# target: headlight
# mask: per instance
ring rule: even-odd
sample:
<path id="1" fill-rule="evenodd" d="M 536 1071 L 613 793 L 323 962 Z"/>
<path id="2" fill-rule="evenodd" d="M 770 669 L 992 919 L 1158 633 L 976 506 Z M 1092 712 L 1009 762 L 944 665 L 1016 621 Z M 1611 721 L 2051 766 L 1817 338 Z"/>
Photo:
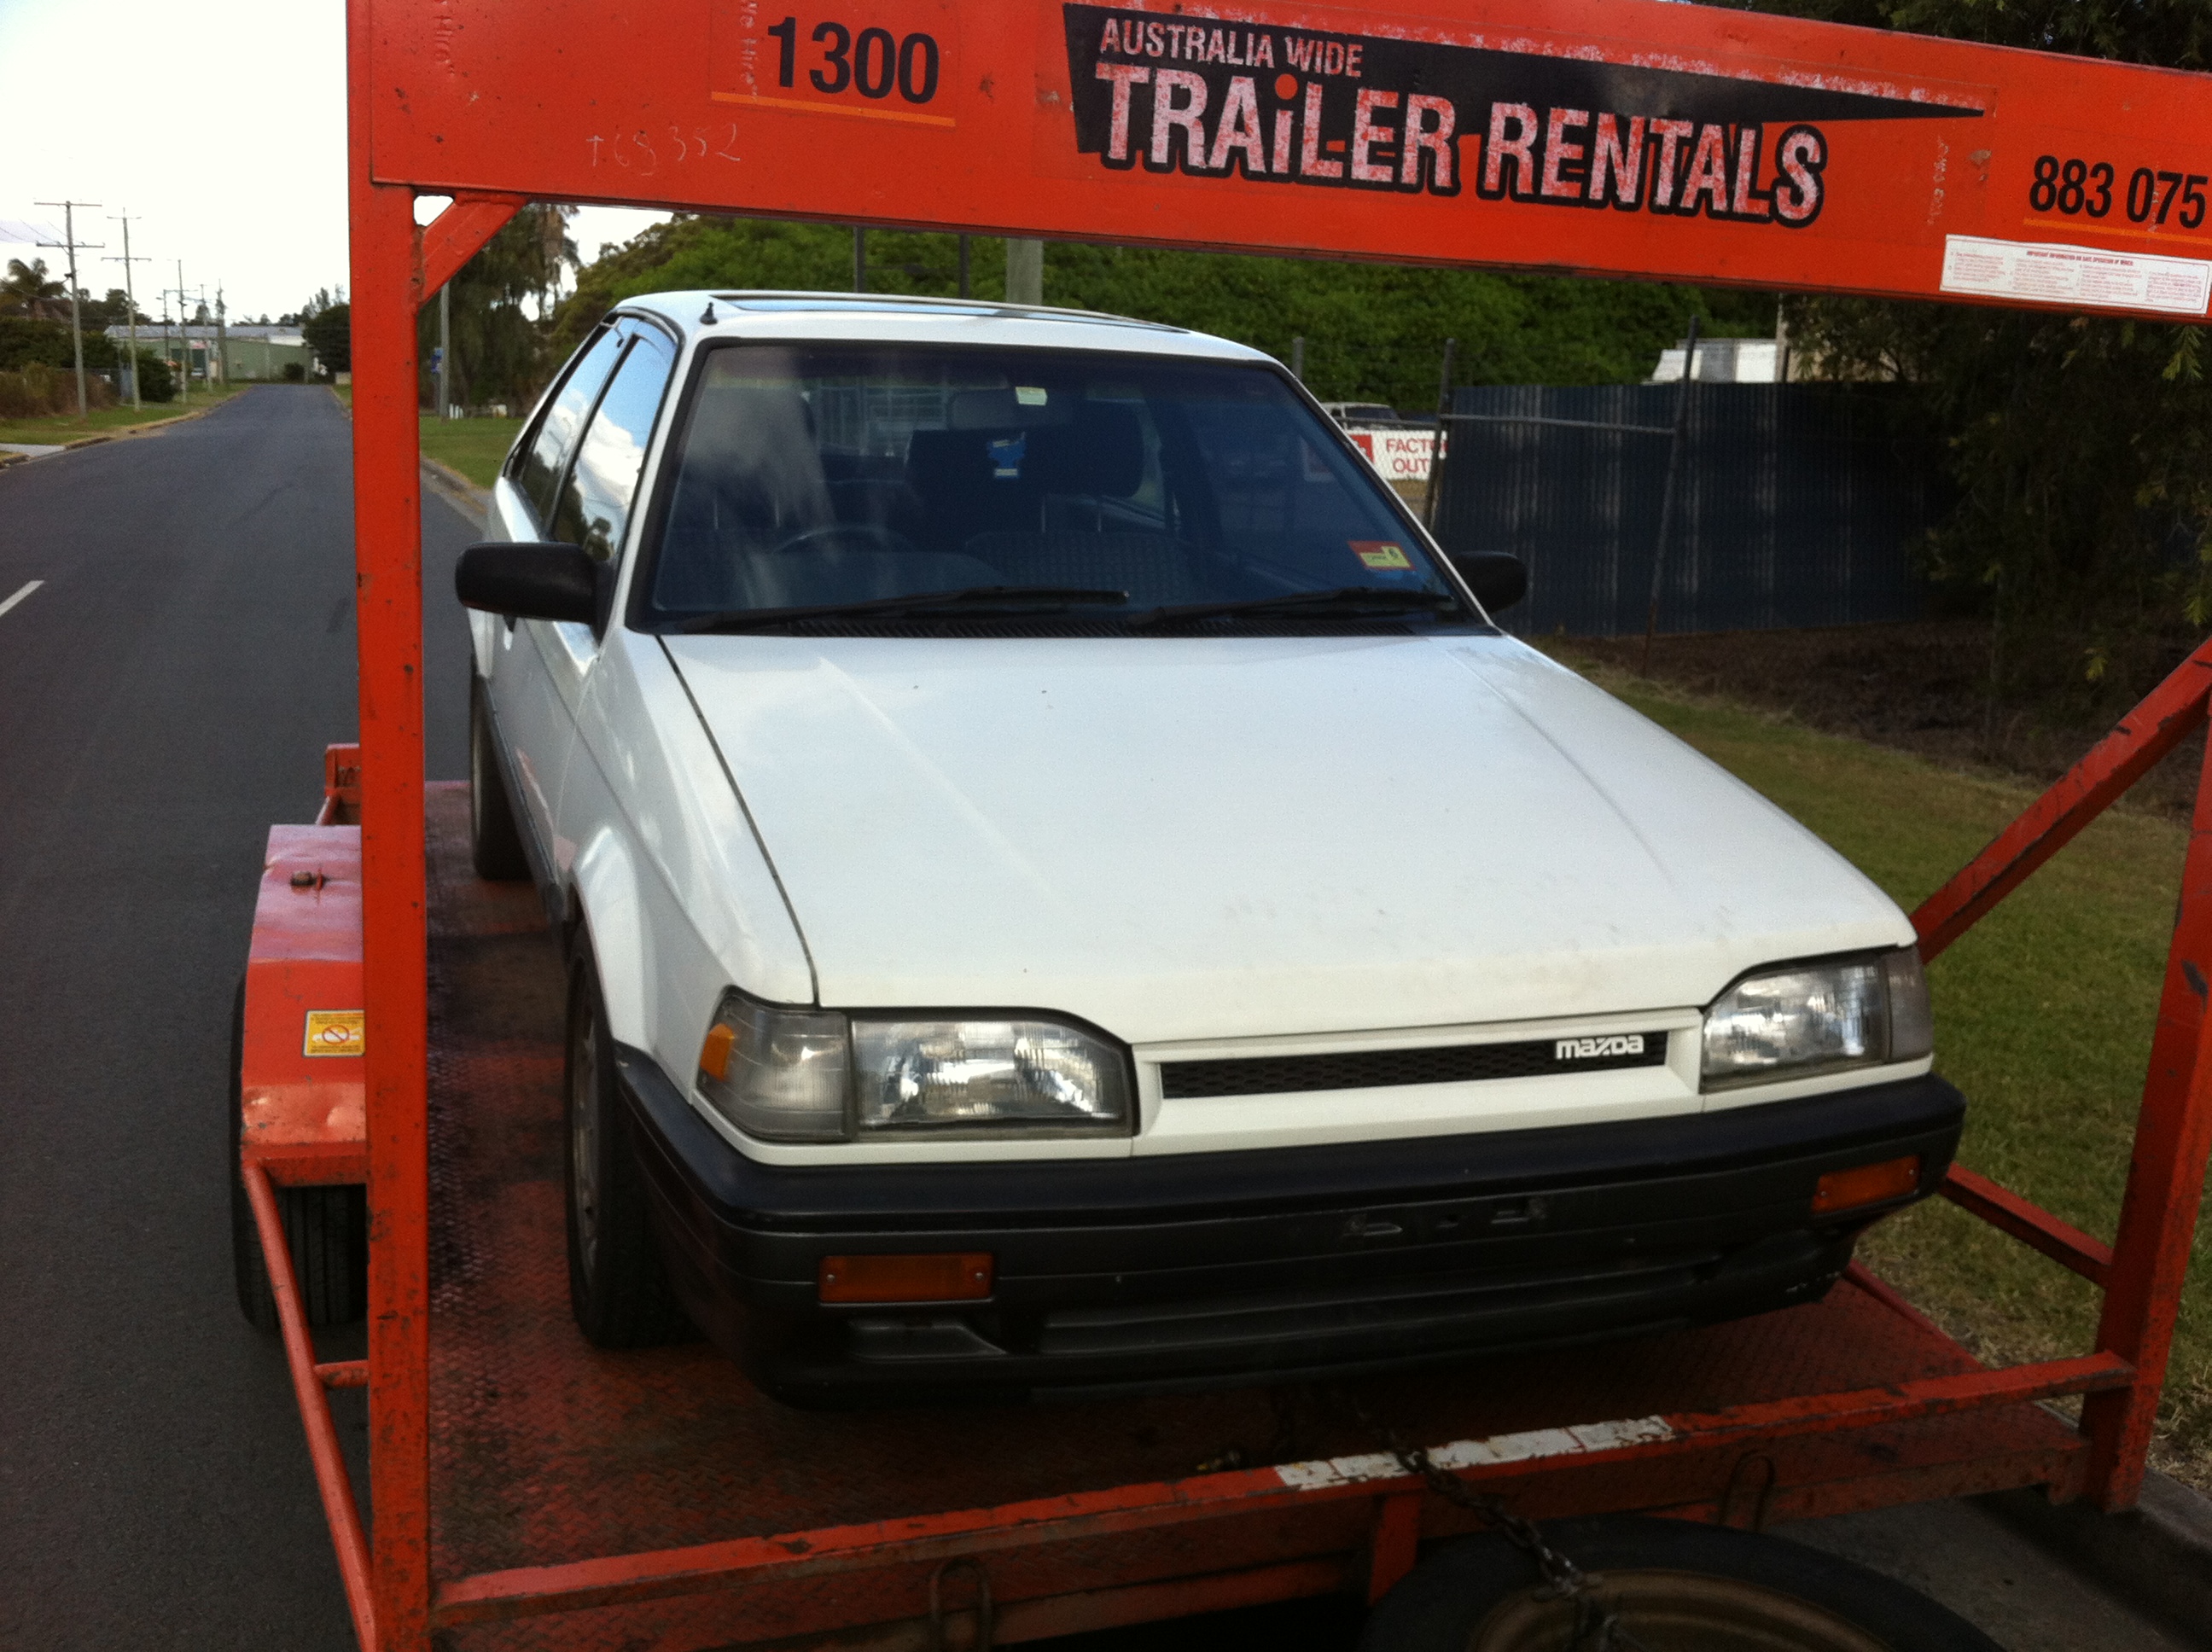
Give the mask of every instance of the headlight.
<path id="1" fill-rule="evenodd" d="M 1037 1020 L 907 1021 L 769 1005 L 731 989 L 724 993 L 702 1046 L 696 1081 L 701 1096 L 738 1129 L 770 1141 L 836 1141 L 865 1134 L 1120 1135 L 1132 1128 L 1132 1089 L 1127 1055 L 1110 1041 L 1074 1027 Z"/>
<path id="2" fill-rule="evenodd" d="M 858 1126 L 864 1132 L 1016 1127 L 1023 1133 L 1099 1135 L 1127 1133 L 1130 1116 L 1127 1064 L 1117 1048 L 1075 1028 L 1039 1021 L 895 1022 L 855 1018 L 853 1025 Z"/>
<path id="3" fill-rule="evenodd" d="M 1849 1068 L 1905 1061 L 1927 1056 L 1932 1049 L 1932 1024 L 1926 983 L 1917 950 L 1907 948 L 1884 954 L 1818 962 L 1757 973 L 1737 981 L 1706 1012 L 1703 1037 L 1702 1089 L 1715 1090 Z"/>

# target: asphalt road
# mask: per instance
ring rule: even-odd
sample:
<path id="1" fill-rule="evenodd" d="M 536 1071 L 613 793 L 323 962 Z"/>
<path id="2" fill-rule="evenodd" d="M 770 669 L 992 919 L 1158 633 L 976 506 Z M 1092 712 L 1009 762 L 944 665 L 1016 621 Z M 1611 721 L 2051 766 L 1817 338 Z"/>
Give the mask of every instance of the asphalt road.
<path id="1" fill-rule="evenodd" d="M 322 746 L 356 732 L 349 421 L 326 389 L 270 386 L 168 432 L 74 451 L 0 472 L 0 602 L 40 580 L 0 622 L 0 1648 L 346 1649 L 348 1622 L 278 1345 L 250 1331 L 235 1310 L 229 1272 L 225 1114 L 230 999 L 242 966 L 267 825 L 310 819 L 319 803 Z M 466 629 L 450 596 L 450 564 L 473 526 L 434 495 L 425 503 L 429 776 L 465 776 Z M 340 1418 L 358 1436 L 361 1397 L 351 1394 Z"/>
<path id="2" fill-rule="evenodd" d="M 268 386 L 166 434 L 98 446 L 0 472 L 0 1649 L 349 1652 L 348 1620 L 278 1345 L 248 1329 L 234 1308 L 228 1252 L 225 1087 L 230 998 L 243 958 L 267 824 L 310 818 L 319 799 L 321 747 L 355 732 L 349 423 L 326 391 Z M 1973 1617 L 2013 1652 L 2087 1652 L 2179 1645 L 1969 1504 L 1941 1504 L 1794 1527 L 1788 1534 L 1891 1573 Z M 475 526 L 434 494 L 425 501 L 429 777 L 465 775 L 466 627 L 447 593 L 453 558 Z M 1072 1640 L 1066 1652 L 1173 1652 L 1265 1645 L 1284 1652 L 1345 1652 L 1357 1635 L 1357 1606 L 1326 1600 Z M 359 1477 L 363 1416 L 358 1393 L 335 1397 Z M 325 1358 L 358 1352 L 358 1333 L 322 1339 Z"/>

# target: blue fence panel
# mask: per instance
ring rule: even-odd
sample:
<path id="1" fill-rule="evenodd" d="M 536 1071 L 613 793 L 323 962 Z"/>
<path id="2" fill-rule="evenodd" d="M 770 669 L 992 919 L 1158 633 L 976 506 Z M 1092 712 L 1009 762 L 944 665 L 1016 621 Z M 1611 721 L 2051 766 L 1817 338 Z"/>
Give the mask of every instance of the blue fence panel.
<path id="1" fill-rule="evenodd" d="M 1928 446 L 1901 425 L 1896 399 L 1876 387 L 1698 383 L 1692 392 L 1661 590 L 1658 629 L 1670 632 L 1829 625 L 1918 618 L 1924 605 L 1915 550 L 1936 519 L 1942 490 Z M 1504 619 L 1519 634 L 1640 634 L 1644 625 L 1671 435 L 1537 423 L 1453 422 L 1439 491 L 1437 533 L 1450 550 L 1509 550 L 1528 564 L 1530 597 Z M 1680 392 L 1677 386 L 1478 386 L 1457 391 L 1453 411 L 1491 419 L 1577 421 L 1671 433 Z"/>

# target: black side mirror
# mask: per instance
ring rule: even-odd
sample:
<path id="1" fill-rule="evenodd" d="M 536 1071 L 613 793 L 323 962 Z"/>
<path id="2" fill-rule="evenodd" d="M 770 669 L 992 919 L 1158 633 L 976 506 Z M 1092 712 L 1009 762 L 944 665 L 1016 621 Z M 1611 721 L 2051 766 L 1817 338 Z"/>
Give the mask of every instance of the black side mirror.
<path id="1" fill-rule="evenodd" d="M 602 566 L 580 547 L 566 544 L 522 542 L 485 542 L 471 545 L 462 554 L 455 570 L 455 593 L 465 606 L 512 617 L 577 623 L 597 626 L 600 623 Z"/>
<path id="2" fill-rule="evenodd" d="M 1527 568 L 1517 556 L 1504 553 L 1475 553 L 1451 556 L 1451 562 L 1487 612 L 1495 615 L 1514 606 L 1526 597 L 1528 586 Z"/>

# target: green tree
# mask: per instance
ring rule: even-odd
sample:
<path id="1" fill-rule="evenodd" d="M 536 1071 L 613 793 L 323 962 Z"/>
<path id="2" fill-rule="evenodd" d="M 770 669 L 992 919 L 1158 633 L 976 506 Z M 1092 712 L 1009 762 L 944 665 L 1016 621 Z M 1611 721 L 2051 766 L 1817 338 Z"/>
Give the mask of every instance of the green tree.
<path id="1" fill-rule="evenodd" d="M 29 262 L 10 258 L 4 279 L 0 277 L 0 315 L 22 316 L 39 319 L 59 319 L 67 314 L 68 291 L 64 282 L 50 277 L 44 258 L 34 258 Z"/>
<path id="2" fill-rule="evenodd" d="M 576 263 L 576 249 L 565 231 L 574 208 L 533 204 L 524 208 L 453 277 L 448 291 L 453 361 L 448 366 L 451 399 L 467 406 L 498 401 L 518 404 L 531 400 L 550 369 L 544 326 L 529 311 L 548 312 L 562 270 Z M 439 337 L 438 306 L 426 304 L 418 317 L 418 355 L 423 367 L 423 399 L 428 404 L 434 393 L 428 368 Z"/>
<path id="3" fill-rule="evenodd" d="M 349 304 L 341 301 L 328 303 L 313 312 L 303 323 L 302 331 L 310 350 L 324 369 L 333 374 L 350 371 Z"/>
<path id="4" fill-rule="evenodd" d="M 1760 294 L 1712 293 L 1680 287 L 1137 248 L 1052 244 L 1046 250 L 1047 302 L 1169 323 L 1235 338 L 1289 361 L 1296 338 L 1304 337 L 1307 382 L 1324 399 L 1375 399 L 1419 410 L 1435 405 L 1444 339 L 1457 338 L 1457 383 L 1613 383 L 1644 379 L 1694 312 L 1709 335 L 1763 334 L 1772 330 L 1775 301 Z M 657 290 L 756 288 L 838 290 L 851 285 L 851 231 L 823 226 L 754 220 L 688 218 L 655 225 L 586 268 L 555 324 L 555 348 L 565 355 L 608 309 L 625 297 Z M 872 231 L 866 240 L 870 290 L 945 296 L 957 290 L 957 240 L 952 235 Z M 1003 241 L 976 236 L 970 249 L 975 296 L 1003 296 Z"/>

